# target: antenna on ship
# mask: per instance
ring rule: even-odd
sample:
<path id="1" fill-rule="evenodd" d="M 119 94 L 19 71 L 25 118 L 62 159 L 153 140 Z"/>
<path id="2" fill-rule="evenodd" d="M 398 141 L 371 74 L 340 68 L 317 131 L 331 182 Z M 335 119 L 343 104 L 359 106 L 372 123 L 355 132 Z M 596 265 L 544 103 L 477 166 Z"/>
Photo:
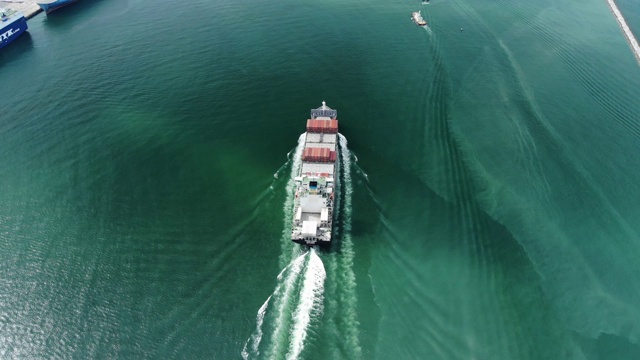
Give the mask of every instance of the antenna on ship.
<path id="1" fill-rule="evenodd" d="M 327 108 L 326 103 L 325 101 L 322 101 L 322 109 L 325 110 Z"/>

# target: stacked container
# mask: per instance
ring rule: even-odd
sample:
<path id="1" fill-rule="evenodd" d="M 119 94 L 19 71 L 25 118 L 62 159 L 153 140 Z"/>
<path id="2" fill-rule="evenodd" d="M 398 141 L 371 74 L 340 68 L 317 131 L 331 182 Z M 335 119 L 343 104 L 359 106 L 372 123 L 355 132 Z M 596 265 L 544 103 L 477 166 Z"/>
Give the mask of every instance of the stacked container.
<path id="1" fill-rule="evenodd" d="M 302 161 L 313 162 L 335 162 L 337 158 L 337 155 L 335 151 L 331 151 L 329 148 L 309 147 L 310 148 L 305 148 L 302 157 Z"/>
<path id="2" fill-rule="evenodd" d="M 312 119 L 307 119 L 307 132 L 318 133 L 338 133 L 338 120 L 334 120 Z"/>

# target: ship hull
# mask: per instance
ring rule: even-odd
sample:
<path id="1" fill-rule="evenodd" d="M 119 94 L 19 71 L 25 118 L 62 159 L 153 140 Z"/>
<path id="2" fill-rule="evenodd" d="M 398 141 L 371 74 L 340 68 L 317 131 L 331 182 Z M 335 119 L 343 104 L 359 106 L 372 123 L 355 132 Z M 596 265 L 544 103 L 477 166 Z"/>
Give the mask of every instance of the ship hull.
<path id="1" fill-rule="evenodd" d="M 419 10 L 418 12 L 413 12 L 412 15 L 411 20 L 417 25 L 423 27 L 427 25 L 427 22 L 423 19 L 421 14 Z"/>
<path id="2" fill-rule="evenodd" d="M 293 242 L 302 245 L 311 247 L 312 246 L 319 246 L 319 247 L 324 249 L 328 248 L 331 244 L 331 241 L 321 241 L 309 242 L 304 240 L 298 239 L 292 239 Z"/>
<path id="3" fill-rule="evenodd" d="M 5 21 L 0 24 L 0 49 L 6 46 L 15 40 L 28 29 L 27 23 L 25 17 L 21 16 L 13 21 Z"/>
<path id="4" fill-rule="evenodd" d="M 307 246 L 329 246 L 332 240 L 333 232 L 332 226 L 335 214 L 336 183 L 338 176 L 339 139 L 338 128 L 337 111 L 328 107 L 324 102 L 321 108 L 311 110 L 311 116 L 307 121 L 307 125 L 301 157 L 301 165 L 295 176 L 295 196 L 293 206 L 293 219 L 291 231 L 291 240 L 296 243 Z"/>
<path id="5" fill-rule="evenodd" d="M 292 236 L 291 240 L 295 243 L 309 247 L 316 246 L 321 248 L 326 249 L 330 247 L 333 240 L 334 233 L 329 236 L 329 237 L 323 240 L 317 238 L 315 239 L 311 238 L 299 237 L 297 238 Z M 336 212 L 332 212 L 331 217 L 331 223 L 336 222 L 335 215 Z M 339 170 L 337 169 L 338 165 L 336 162 L 336 183 L 338 179 L 337 180 Z M 332 201 L 331 206 L 335 206 L 335 201 L 333 198 Z M 294 222 L 294 228 L 295 226 L 295 220 Z"/>
<path id="6" fill-rule="evenodd" d="M 333 238 L 333 233 L 328 239 L 324 240 L 310 240 L 303 237 L 297 238 L 292 237 L 292 241 L 295 243 L 306 246 L 318 246 L 324 249 L 329 248 L 332 242 Z M 335 189 L 337 189 L 338 176 L 340 169 L 336 160 L 335 167 Z M 331 216 L 331 223 L 335 222 L 335 212 L 333 212 Z M 331 204 L 332 207 L 335 207 L 335 199 L 332 199 Z M 340 157 L 339 153 L 339 149 L 335 149 L 337 150 L 337 158 Z M 300 172 L 298 175 L 301 176 Z M 335 195 L 337 196 L 337 192 Z M 297 205 L 297 203 L 293 205 Z M 295 221 L 294 224 L 295 227 Z"/>
<path id="7" fill-rule="evenodd" d="M 56 10 L 76 2 L 77 0 L 58 0 L 53 2 L 47 3 L 38 3 L 39 6 L 48 14 Z"/>

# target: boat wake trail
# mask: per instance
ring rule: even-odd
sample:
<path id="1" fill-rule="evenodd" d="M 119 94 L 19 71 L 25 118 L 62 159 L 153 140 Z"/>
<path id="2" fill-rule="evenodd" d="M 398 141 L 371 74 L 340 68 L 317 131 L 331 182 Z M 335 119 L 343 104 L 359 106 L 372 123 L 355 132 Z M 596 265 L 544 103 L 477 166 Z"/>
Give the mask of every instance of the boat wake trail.
<path id="1" fill-rule="evenodd" d="M 323 299 L 324 281 L 326 277 L 326 273 L 322 261 L 316 253 L 315 249 L 312 248 L 309 253 L 309 261 L 304 276 L 303 285 L 300 294 L 300 301 L 293 316 L 294 322 L 291 337 L 290 347 L 286 357 L 288 359 L 297 359 L 303 348 L 304 341 L 307 335 L 307 331 L 312 317 L 317 318 L 321 315 Z"/>
<path id="2" fill-rule="evenodd" d="M 609 6 L 625 36 L 634 54 L 639 65 L 640 65 L 640 46 L 626 22 L 622 14 L 613 0 L 606 0 Z"/>
<path id="3" fill-rule="evenodd" d="M 325 343 L 330 341 L 334 345 L 328 346 L 329 358 L 340 358 L 357 359 L 362 358 L 362 352 L 359 343 L 359 323 L 357 317 L 357 307 L 356 278 L 353 269 L 354 265 L 354 250 L 351 236 L 352 216 L 351 208 L 353 187 L 351 171 L 352 167 L 358 169 L 351 161 L 358 159 L 347 149 L 347 139 L 339 133 L 340 161 L 340 172 L 341 176 L 338 192 L 343 195 L 336 197 L 336 208 L 340 209 L 337 216 L 341 219 L 336 227 L 336 235 L 340 240 L 334 244 L 335 252 L 325 258 L 325 263 L 327 267 L 328 279 L 326 289 L 325 319 L 328 331 L 326 335 Z"/>
<path id="4" fill-rule="evenodd" d="M 340 289 L 338 296 L 338 300 L 340 305 L 339 317 L 343 320 L 343 328 L 340 335 L 341 339 L 340 343 L 344 343 L 346 356 L 350 358 L 361 358 L 361 349 L 359 343 L 359 326 L 356 309 L 357 302 L 356 287 L 356 278 L 353 270 L 354 258 L 353 242 L 351 237 L 352 215 L 352 197 L 353 189 L 351 173 L 351 159 L 352 155 L 347 146 L 348 142 L 346 138 L 341 134 L 339 134 L 339 142 L 341 153 L 342 169 L 344 189 L 344 204 L 342 214 L 343 221 L 342 232 L 341 249 L 338 259 L 338 270 L 335 275 L 337 278 L 335 281 L 338 285 Z"/>
<path id="5" fill-rule="evenodd" d="M 262 330 L 262 326 L 264 319 L 264 317 L 267 307 L 272 296 L 269 297 L 265 302 L 259 309 L 256 321 L 256 329 L 250 338 L 246 342 L 242 351 L 242 355 L 243 359 L 248 359 L 249 356 L 248 347 L 251 346 L 252 353 L 259 354 L 258 347 L 262 338 L 263 333 Z"/>
<path id="6" fill-rule="evenodd" d="M 324 286 L 326 274 L 322 261 L 314 248 L 299 256 L 283 269 L 277 278 L 278 283 L 274 291 L 258 311 L 255 331 L 246 342 L 241 354 L 244 359 L 255 358 L 261 358 L 261 348 L 265 349 L 263 358 L 284 358 L 286 350 L 286 359 L 297 359 L 303 349 L 308 329 L 311 323 L 322 315 Z M 267 344 L 262 344 L 263 332 L 263 324 L 267 317 L 271 325 L 269 329 L 270 335 Z"/>
<path id="7" fill-rule="evenodd" d="M 302 164 L 302 153 L 304 146 L 306 133 L 302 133 L 299 137 L 297 146 L 293 151 L 288 154 L 289 158 L 292 163 L 290 175 L 286 185 L 286 198 L 284 204 L 284 225 L 281 240 L 281 254 L 279 260 L 280 267 L 283 267 L 287 264 L 294 258 L 300 255 L 301 252 L 299 247 L 292 247 L 290 238 L 291 228 L 291 220 L 293 216 L 293 206 L 296 187 L 295 178 L 297 175 Z"/>

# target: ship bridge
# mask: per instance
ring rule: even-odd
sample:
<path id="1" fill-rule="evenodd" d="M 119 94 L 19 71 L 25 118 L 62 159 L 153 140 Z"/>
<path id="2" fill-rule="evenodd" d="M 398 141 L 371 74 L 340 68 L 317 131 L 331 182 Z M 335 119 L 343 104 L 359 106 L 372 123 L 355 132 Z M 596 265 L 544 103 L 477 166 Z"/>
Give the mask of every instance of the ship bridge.
<path id="1" fill-rule="evenodd" d="M 312 109 L 311 112 L 311 117 L 312 119 L 321 118 L 336 119 L 337 117 L 337 110 L 332 109 L 327 106 L 325 101 L 322 101 L 322 106 L 316 109 Z"/>

